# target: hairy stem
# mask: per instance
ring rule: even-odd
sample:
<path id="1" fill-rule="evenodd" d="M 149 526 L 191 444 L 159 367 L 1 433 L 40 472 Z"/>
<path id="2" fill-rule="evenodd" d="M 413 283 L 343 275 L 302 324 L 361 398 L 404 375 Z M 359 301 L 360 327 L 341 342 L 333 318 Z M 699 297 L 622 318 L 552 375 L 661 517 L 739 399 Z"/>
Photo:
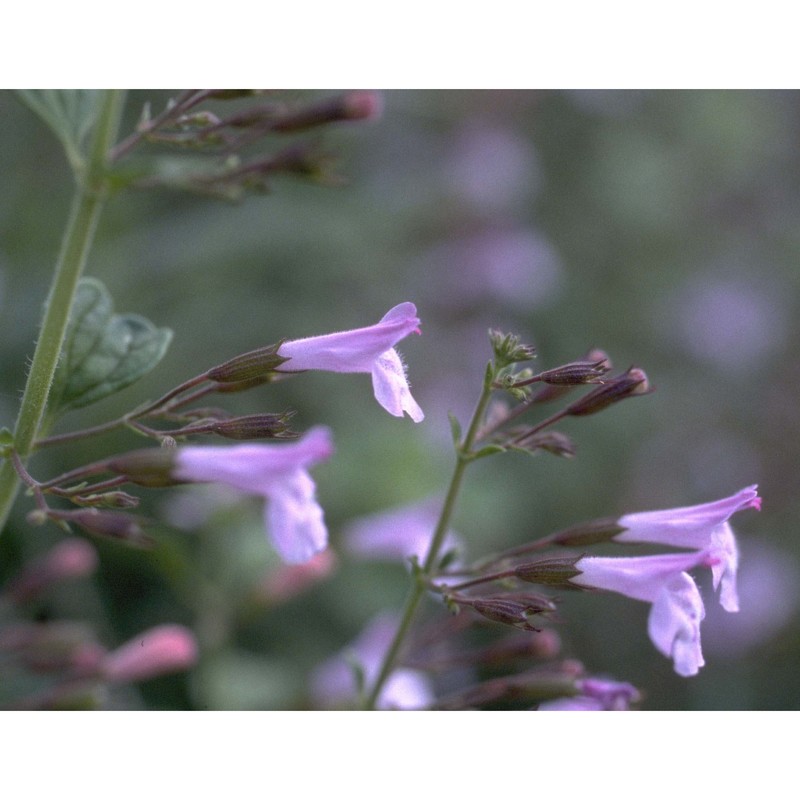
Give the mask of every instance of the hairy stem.
<path id="1" fill-rule="evenodd" d="M 470 461 L 471 449 L 474 443 L 491 394 L 491 380 L 485 380 L 482 393 L 477 404 L 467 433 L 458 449 L 456 462 L 446 497 L 425 559 L 421 568 L 415 571 L 415 579 L 407 596 L 400 623 L 391 644 L 384 657 L 377 677 L 363 705 L 366 710 L 374 709 L 381 691 L 390 675 L 415 616 L 420 602 L 434 574 L 440 551 L 447 532 L 461 486 L 466 467 Z"/>
<path id="2" fill-rule="evenodd" d="M 46 304 L 40 333 L 32 361 L 14 431 L 14 447 L 22 466 L 30 454 L 44 417 L 48 397 L 59 358 L 78 281 L 81 276 L 106 194 L 106 157 L 117 133 L 124 97 L 120 91 L 109 90 L 104 93 L 99 117 L 93 133 L 85 174 L 77 176 L 76 191 Z M 7 460 L 0 469 L 0 532 L 4 527 L 19 488 L 19 476 L 11 463 Z"/>

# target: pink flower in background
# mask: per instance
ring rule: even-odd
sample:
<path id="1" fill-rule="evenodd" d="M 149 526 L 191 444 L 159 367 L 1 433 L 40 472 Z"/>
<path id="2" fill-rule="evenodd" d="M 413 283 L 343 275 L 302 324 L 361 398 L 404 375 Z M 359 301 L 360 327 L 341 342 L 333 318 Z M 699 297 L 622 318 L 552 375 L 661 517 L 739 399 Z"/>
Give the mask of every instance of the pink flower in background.
<path id="1" fill-rule="evenodd" d="M 101 669 L 105 677 L 112 682 L 136 682 L 187 669 L 197 661 L 197 645 L 193 634 L 185 627 L 178 625 L 162 625 L 146 631 L 103 658 Z"/>
<path id="2" fill-rule="evenodd" d="M 734 513 L 749 508 L 760 509 L 761 499 L 757 493 L 757 485 L 751 485 L 731 496 L 706 504 L 655 511 L 633 513 L 619 517 L 618 524 L 627 529 L 614 537 L 615 541 L 662 544 L 707 551 L 712 560 L 713 585 L 716 590 L 721 584 L 720 601 L 725 611 L 734 612 L 739 610 L 736 576 L 738 565 L 738 550 L 734 534 L 728 520 Z"/>
<path id="3" fill-rule="evenodd" d="M 215 482 L 228 485 L 240 491 L 265 497 L 267 501 L 265 512 L 267 529 L 277 552 L 288 563 L 303 563 L 325 548 L 328 538 L 322 509 L 315 498 L 315 485 L 307 471 L 309 467 L 328 458 L 333 452 L 330 430 L 323 427 L 314 427 L 299 441 L 282 444 L 249 444 L 226 447 L 206 446 L 190 446 L 177 448 L 172 474 L 176 479 L 193 482 Z"/>
<path id="4" fill-rule="evenodd" d="M 640 696 L 636 688 L 630 684 L 611 681 L 594 678 L 588 678 L 576 681 L 576 687 L 579 692 L 576 696 L 559 698 L 541 703 L 538 710 L 543 711 L 624 711 L 629 710 L 630 704 L 639 700 Z"/>
<path id="5" fill-rule="evenodd" d="M 412 332 L 419 332 L 420 321 L 413 303 L 405 302 L 394 307 L 376 324 L 368 327 L 285 342 L 279 348 L 278 355 L 291 359 L 282 366 L 282 371 L 320 370 L 347 373 L 368 373 L 372 375 L 374 395 L 380 405 L 393 415 L 400 417 L 405 411 L 416 423 L 424 420 L 424 414 L 410 393 L 403 363 L 393 346 Z"/>
<path id="6" fill-rule="evenodd" d="M 648 622 L 648 633 L 656 648 L 665 655 L 673 659 L 675 671 L 685 677 L 695 675 L 704 664 L 700 640 L 700 623 L 705 614 L 703 602 L 694 580 L 684 571 L 699 565 L 711 563 L 707 553 L 699 552 L 688 554 L 672 554 L 626 558 L 583 557 L 574 564 L 582 573 L 570 579 L 572 583 L 585 587 L 611 591 L 652 604 Z"/>
<path id="7" fill-rule="evenodd" d="M 25 565 L 18 575 L 11 580 L 6 587 L 5 591 L 14 602 L 20 603 L 33 599 L 52 586 L 63 581 L 87 577 L 94 572 L 98 564 L 97 552 L 90 544 L 74 536 L 59 543 L 42 555 Z"/>
<path id="8" fill-rule="evenodd" d="M 337 560 L 332 550 L 328 549 L 318 553 L 305 563 L 297 564 L 285 564 L 269 572 L 263 579 L 255 590 L 254 599 L 261 603 L 272 604 L 282 603 L 304 592 L 331 575 L 337 567 Z"/>
<path id="9" fill-rule="evenodd" d="M 357 556 L 367 559 L 403 560 L 415 555 L 421 562 L 425 559 L 432 536 L 438 520 L 442 502 L 441 498 L 434 497 L 421 502 L 362 517 L 349 524 L 344 533 L 343 541 L 347 550 Z M 450 530 L 447 534 L 442 553 L 461 547 L 460 539 Z"/>
<path id="10" fill-rule="evenodd" d="M 311 690 L 317 706 L 329 708 L 353 703 L 357 698 L 357 690 L 354 663 L 360 667 L 367 685 L 376 679 L 383 658 L 391 643 L 397 628 L 397 618 L 392 614 L 381 614 L 373 619 L 354 642 L 339 655 L 328 660 L 315 670 L 311 683 Z M 431 704 L 434 698 L 433 690 L 429 680 L 425 674 L 417 670 L 399 668 L 394 670 L 381 691 L 376 707 L 383 710 L 395 709 L 408 710 L 423 708 Z"/>

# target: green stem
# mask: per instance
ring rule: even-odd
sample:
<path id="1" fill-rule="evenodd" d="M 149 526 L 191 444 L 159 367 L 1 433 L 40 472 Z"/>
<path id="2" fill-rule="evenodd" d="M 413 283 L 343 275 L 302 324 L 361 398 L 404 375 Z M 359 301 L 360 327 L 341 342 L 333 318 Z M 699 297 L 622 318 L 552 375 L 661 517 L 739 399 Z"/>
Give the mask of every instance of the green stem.
<path id="1" fill-rule="evenodd" d="M 483 390 L 475 409 L 468 431 L 457 453 L 457 458 L 446 497 L 424 562 L 421 568 L 415 571 L 415 579 L 407 596 L 400 623 L 391 644 L 384 657 L 379 673 L 364 703 L 365 710 L 374 709 L 380 693 L 392 671 L 404 641 L 413 621 L 420 602 L 428 587 L 429 579 L 433 577 L 440 550 L 449 527 L 466 468 L 471 459 L 471 448 L 474 443 L 492 391 L 491 380 L 487 378 L 484 382 Z"/>
<path id="2" fill-rule="evenodd" d="M 84 174 L 78 177 L 74 199 L 46 304 L 40 333 L 29 372 L 14 432 L 14 447 L 23 465 L 30 454 L 44 417 L 47 401 L 61 350 L 78 281 L 82 274 L 99 216 L 107 194 L 106 168 L 108 151 L 116 137 L 124 99 L 123 93 L 109 89 L 104 94 L 99 117 L 95 127 Z M 19 488 L 19 476 L 8 459 L 0 469 L 0 533 L 4 527 Z"/>

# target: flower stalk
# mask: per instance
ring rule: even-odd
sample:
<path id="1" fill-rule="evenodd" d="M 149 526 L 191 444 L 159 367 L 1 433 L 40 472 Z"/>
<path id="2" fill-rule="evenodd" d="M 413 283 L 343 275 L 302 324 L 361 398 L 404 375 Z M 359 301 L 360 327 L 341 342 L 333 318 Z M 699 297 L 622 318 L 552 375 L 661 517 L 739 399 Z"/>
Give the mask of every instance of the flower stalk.
<path id="1" fill-rule="evenodd" d="M 365 710 L 374 709 L 383 688 L 392 671 L 406 636 L 414 619 L 420 602 L 426 590 L 430 589 L 430 580 L 433 576 L 442 546 L 447 534 L 466 468 L 473 459 L 472 450 L 492 392 L 493 372 L 490 366 L 483 384 L 483 388 L 464 439 L 458 447 L 456 461 L 450 483 L 435 530 L 422 566 L 414 570 L 415 580 L 409 590 L 399 625 L 391 644 L 386 652 L 376 679 L 365 698 L 363 706 Z"/>
<path id="2" fill-rule="evenodd" d="M 47 401 L 60 354 L 77 285 L 83 271 L 99 217 L 107 196 L 106 168 L 108 151 L 116 137 L 125 95 L 117 90 L 106 90 L 102 99 L 99 117 L 93 133 L 85 173 L 76 176 L 76 191 L 46 304 L 39 338 L 34 353 L 14 431 L 14 447 L 23 465 L 31 452 L 44 420 Z M 8 459 L 0 469 L 0 532 L 4 527 L 20 486 L 19 475 Z"/>

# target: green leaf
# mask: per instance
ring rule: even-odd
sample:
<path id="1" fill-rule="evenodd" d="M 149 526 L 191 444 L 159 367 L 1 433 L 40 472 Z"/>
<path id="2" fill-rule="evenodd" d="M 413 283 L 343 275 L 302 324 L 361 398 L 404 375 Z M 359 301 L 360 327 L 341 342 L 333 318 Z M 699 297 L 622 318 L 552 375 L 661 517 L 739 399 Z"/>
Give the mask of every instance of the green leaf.
<path id="1" fill-rule="evenodd" d="M 52 412 L 62 412 L 94 403 L 130 385 L 156 366 L 163 357 L 172 338 L 170 329 L 156 327 L 144 317 L 133 314 L 114 314 L 112 298 L 101 281 L 91 278 L 83 278 L 79 284 L 67 332 L 64 348 L 51 392 L 50 407 Z"/>
<path id="2" fill-rule="evenodd" d="M 44 121 L 61 141 L 71 165 L 76 170 L 82 166 L 84 159 L 83 145 L 87 135 L 95 124 L 98 115 L 100 92 L 92 90 L 18 90 L 18 97 Z"/>
<path id="3" fill-rule="evenodd" d="M 461 426 L 459 421 L 452 412 L 448 412 L 448 417 L 450 424 L 452 438 L 454 445 L 457 449 L 460 447 L 461 439 Z"/>
<path id="4" fill-rule="evenodd" d="M 507 449 L 505 446 L 497 444 L 490 444 L 470 454 L 473 461 L 481 458 L 499 453 L 505 452 Z"/>

